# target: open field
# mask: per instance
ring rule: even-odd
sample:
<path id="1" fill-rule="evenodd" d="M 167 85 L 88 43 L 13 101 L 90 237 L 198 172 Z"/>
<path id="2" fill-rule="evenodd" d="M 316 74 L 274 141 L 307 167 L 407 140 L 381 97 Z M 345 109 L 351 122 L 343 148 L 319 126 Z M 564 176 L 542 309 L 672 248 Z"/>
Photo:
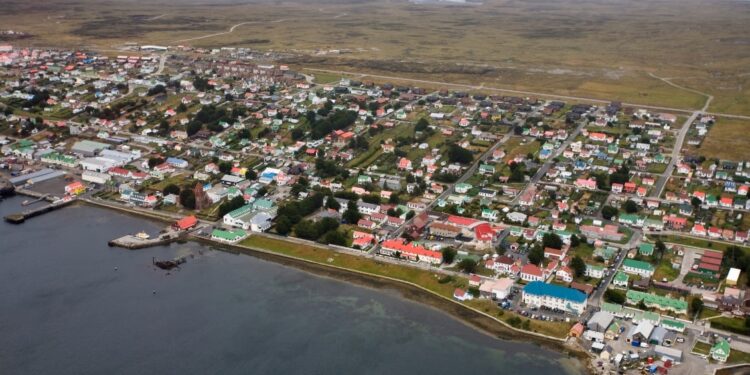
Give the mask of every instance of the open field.
<path id="1" fill-rule="evenodd" d="M 293 53 L 289 62 L 323 67 L 461 83 L 591 97 L 688 109 L 701 108 L 704 96 L 674 87 L 647 74 L 652 73 L 686 87 L 715 95 L 710 111 L 750 115 L 750 39 L 746 34 L 750 3 L 719 0 L 708 6 L 698 0 L 663 0 L 647 2 L 618 2 L 592 0 L 581 3 L 564 0 L 527 1 L 490 0 L 476 6 L 425 4 L 418 5 L 403 1 L 361 1 L 317 0 L 315 4 L 288 2 L 239 3 L 226 0 L 211 4 L 195 0 L 148 2 L 144 0 L 114 1 L 79 0 L 73 3 L 61 0 L 34 2 L 7 0 L 0 18 L 2 26 L 34 34 L 20 43 L 50 46 L 64 45 L 113 51 L 126 42 L 209 47 L 238 46 Z"/>
<path id="2" fill-rule="evenodd" d="M 715 125 L 710 129 L 705 139 L 701 145 L 696 151 L 707 158 L 712 158 L 742 161 L 750 160 L 750 126 L 750 120 L 743 120 L 727 118 L 718 118 Z"/>

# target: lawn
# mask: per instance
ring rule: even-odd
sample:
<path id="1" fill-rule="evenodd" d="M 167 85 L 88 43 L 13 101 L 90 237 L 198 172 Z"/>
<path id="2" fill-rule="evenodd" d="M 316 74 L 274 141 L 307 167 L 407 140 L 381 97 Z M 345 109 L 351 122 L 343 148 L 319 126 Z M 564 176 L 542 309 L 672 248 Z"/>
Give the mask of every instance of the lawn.
<path id="1" fill-rule="evenodd" d="M 680 270 L 672 267 L 670 259 L 668 257 L 664 257 L 657 267 L 654 274 L 654 279 L 660 281 L 665 277 L 668 281 L 672 281 L 678 277 Z"/>
<path id="2" fill-rule="evenodd" d="M 653 240 L 660 239 L 666 243 L 672 243 L 699 248 L 705 248 L 724 252 L 729 246 L 737 246 L 746 251 L 750 251 L 749 247 L 735 244 L 729 244 L 702 239 L 692 237 L 668 235 L 669 236 L 657 235 L 649 235 L 648 237 Z"/>
<path id="3" fill-rule="evenodd" d="M 750 132 L 747 131 L 750 126 L 750 121 L 744 120 L 725 118 L 717 118 L 716 122 L 710 129 L 703 142 L 698 150 L 699 153 L 707 158 L 725 159 L 737 161 L 742 161 L 750 159 L 750 150 L 747 146 L 750 142 Z"/>
<path id="4" fill-rule="evenodd" d="M 750 353 L 743 352 L 738 350 L 732 349 L 728 358 L 727 363 L 730 364 L 746 364 L 750 363 Z"/>
<path id="5" fill-rule="evenodd" d="M 713 309 L 707 308 L 703 308 L 700 313 L 699 315 L 699 319 L 704 319 L 713 317 L 722 315 L 719 311 Z"/>
<path id="6" fill-rule="evenodd" d="M 341 253 L 325 248 L 299 244 L 266 237 L 252 236 L 241 242 L 241 245 L 253 247 L 321 263 L 325 263 L 340 267 L 393 278 L 417 284 L 441 295 L 451 298 L 456 287 L 464 287 L 468 284 L 466 279 L 458 278 L 449 283 L 439 283 L 440 276 L 435 273 L 411 267 L 403 266 L 380 262 L 362 257 Z"/>
<path id="7" fill-rule="evenodd" d="M 713 328 L 727 331 L 744 335 L 750 334 L 750 327 L 747 326 L 744 319 L 724 317 L 719 317 L 711 320 L 711 327 Z"/>
<path id="8" fill-rule="evenodd" d="M 692 350 L 692 354 L 693 353 L 704 355 L 708 355 L 710 351 L 711 347 L 711 345 L 707 343 L 699 341 L 696 341 L 696 342 Z"/>

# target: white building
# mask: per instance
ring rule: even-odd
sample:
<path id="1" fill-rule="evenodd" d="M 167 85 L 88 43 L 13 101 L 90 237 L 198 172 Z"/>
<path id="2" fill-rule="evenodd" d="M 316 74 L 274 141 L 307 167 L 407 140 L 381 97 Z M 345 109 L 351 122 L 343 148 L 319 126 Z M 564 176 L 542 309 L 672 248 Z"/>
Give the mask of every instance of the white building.
<path id="1" fill-rule="evenodd" d="M 579 315 L 583 312 L 586 306 L 586 295 L 578 290 L 553 284 L 549 284 L 539 281 L 533 281 L 525 286 L 522 293 L 522 301 L 527 305 L 533 307 L 538 307 L 545 306 L 551 308 L 555 308 Z"/>

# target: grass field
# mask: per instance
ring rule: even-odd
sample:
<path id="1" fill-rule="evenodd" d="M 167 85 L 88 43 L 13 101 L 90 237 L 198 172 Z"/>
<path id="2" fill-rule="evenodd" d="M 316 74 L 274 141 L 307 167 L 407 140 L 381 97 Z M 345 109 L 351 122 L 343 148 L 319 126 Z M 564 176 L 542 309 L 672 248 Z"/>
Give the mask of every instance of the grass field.
<path id="1" fill-rule="evenodd" d="M 727 159 L 737 161 L 745 161 L 750 160 L 750 126 L 750 121 L 727 118 L 718 118 L 715 124 L 709 131 L 697 152 L 707 158 Z"/>
<path id="2" fill-rule="evenodd" d="M 707 343 L 696 341 L 696 342 L 692 350 L 693 353 L 704 355 L 708 355 L 710 351 L 711 347 L 711 345 Z"/>
<path id="3" fill-rule="evenodd" d="M 737 246 L 746 251 L 746 252 L 750 251 L 750 248 L 746 246 L 742 246 L 734 244 L 729 244 L 696 238 L 683 236 L 663 236 L 649 235 L 648 237 L 653 240 L 660 239 L 665 242 L 679 244 L 693 247 L 724 251 L 730 246 Z"/>
<path id="4" fill-rule="evenodd" d="M 724 317 L 722 316 L 711 320 L 711 327 L 713 328 L 731 332 L 746 335 L 750 334 L 750 327 L 746 326 L 744 319 L 736 318 Z"/>
<path id="5" fill-rule="evenodd" d="M 714 2 L 710 7 L 700 0 L 661 0 L 646 2 L 589 1 L 584 5 L 566 0 L 535 1 L 489 0 L 478 6 L 414 4 L 404 0 L 385 2 L 317 0 L 310 2 L 273 2 L 261 0 L 251 3 L 224 1 L 209 3 L 197 0 L 159 1 L 132 0 L 123 2 L 83 0 L 72 3 L 62 0 L 35 1 L 5 0 L 0 20 L 3 27 L 34 34 L 22 43 L 50 46 L 60 45 L 93 47 L 112 54 L 125 42 L 206 47 L 229 46 L 288 52 L 297 55 L 288 62 L 338 69 L 479 85 L 504 87 L 693 109 L 702 107 L 704 96 L 671 86 L 647 73 L 669 78 L 674 83 L 716 96 L 710 110 L 750 115 L 750 85 L 747 20 L 750 16 L 750 2 Z"/>

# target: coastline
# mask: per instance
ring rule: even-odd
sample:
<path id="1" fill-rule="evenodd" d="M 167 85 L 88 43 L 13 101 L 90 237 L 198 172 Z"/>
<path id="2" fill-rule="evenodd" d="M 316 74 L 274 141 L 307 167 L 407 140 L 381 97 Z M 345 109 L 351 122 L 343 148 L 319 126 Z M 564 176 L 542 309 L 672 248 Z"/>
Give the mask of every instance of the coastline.
<path id="1" fill-rule="evenodd" d="M 194 236 L 188 236 L 188 240 L 232 253 L 240 253 L 305 271 L 319 276 L 328 277 L 365 287 L 377 289 L 387 288 L 398 292 L 402 297 L 438 310 L 449 315 L 472 328 L 499 339 L 532 343 L 544 348 L 556 351 L 570 358 L 574 358 L 579 364 L 578 368 L 590 374 L 596 373 L 591 363 L 589 354 L 579 348 L 567 346 L 567 340 L 512 327 L 505 322 L 483 312 L 439 294 L 415 283 L 389 277 L 292 256 L 260 248 L 237 244 L 221 243 Z M 156 213 L 149 213 L 90 200 L 79 200 L 80 204 L 84 204 L 113 210 L 139 217 L 164 223 L 171 223 L 173 219 Z"/>

